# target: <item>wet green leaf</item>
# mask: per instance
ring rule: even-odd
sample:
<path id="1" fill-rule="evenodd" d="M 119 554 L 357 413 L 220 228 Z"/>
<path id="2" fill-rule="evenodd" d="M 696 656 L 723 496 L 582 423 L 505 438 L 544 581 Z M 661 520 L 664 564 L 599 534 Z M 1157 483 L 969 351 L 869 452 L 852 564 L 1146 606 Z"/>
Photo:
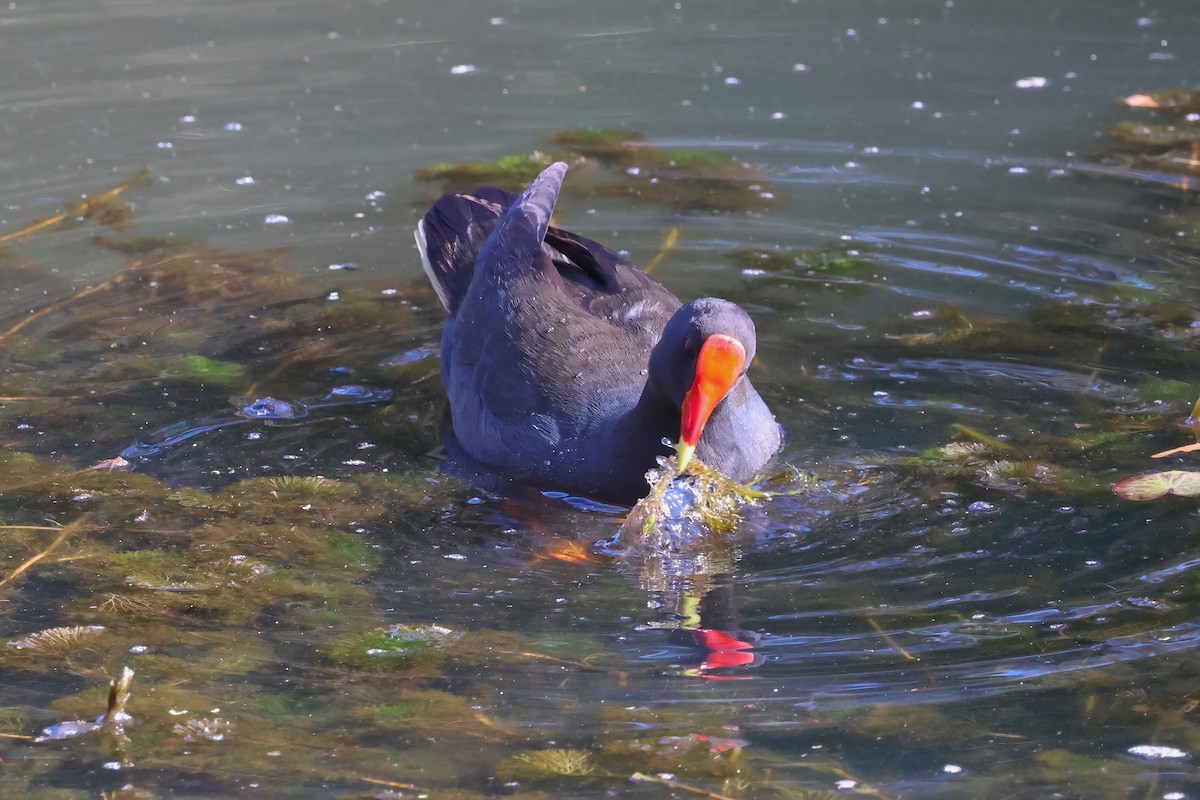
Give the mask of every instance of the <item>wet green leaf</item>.
<path id="1" fill-rule="evenodd" d="M 1169 494 L 1187 497 L 1194 497 L 1200 495 L 1200 471 L 1170 470 L 1134 476 L 1112 485 L 1113 492 L 1126 499 L 1138 501 L 1147 501 L 1157 499 Z"/>

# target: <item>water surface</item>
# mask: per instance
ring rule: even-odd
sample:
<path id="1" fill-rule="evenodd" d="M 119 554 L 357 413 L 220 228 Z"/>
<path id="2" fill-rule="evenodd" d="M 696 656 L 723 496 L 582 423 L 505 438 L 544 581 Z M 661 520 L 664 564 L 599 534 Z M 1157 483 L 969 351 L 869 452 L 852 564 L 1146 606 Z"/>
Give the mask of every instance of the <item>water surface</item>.
<path id="1" fill-rule="evenodd" d="M 7 180 L 0 235 L 49 216 L 150 167 L 150 177 L 125 191 L 137 228 L 113 233 L 90 219 L 7 242 L 0 273 L 2 493 L 4 577 L 5 649 L 0 784 L 11 797 L 477 797 L 539 792 L 574 796 L 715 794 L 738 798 L 864 794 L 877 797 L 1189 797 L 1195 790 L 1194 656 L 1199 637 L 1195 500 L 1124 501 L 1108 485 L 1146 470 L 1189 467 L 1187 454 L 1157 462 L 1148 456 L 1195 439 L 1183 423 L 1196 399 L 1197 252 L 1195 195 L 1169 176 L 1113 166 L 1109 133 L 1128 94 L 1194 82 L 1195 7 L 1190 3 L 1033 2 L 508 3 L 486 9 L 431 2 L 54 2 L 0 8 L 0 160 Z M 559 224 L 625 251 L 681 296 L 723 295 L 749 308 L 760 330 L 754 381 L 788 433 L 780 461 L 813 473 L 817 486 L 754 510 L 734 543 L 667 560 L 620 558 L 609 546 L 619 515 L 552 497 L 501 495 L 441 476 L 437 460 L 439 316 L 409 232 L 441 187 L 412 177 L 423 166 L 550 150 L 554 132 L 587 127 L 637 130 L 657 147 L 712 150 L 751 164 L 776 202 L 768 211 L 706 213 L 599 194 L 586 168 L 573 169 Z M 103 713 L 107 681 L 125 664 L 136 670 L 128 730 L 28 741 L 46 727 Z M 78 471 L 140 442 L 161 445 L 126 472 Z M 129 255 L 95 245 L 93 235 L 192 241 Z M 777 258 L 817 250 L 850 262 L 846 270 Z M 59 645 L 24 637 L 74 625 Z M 558 751 L 557 776 L 529 752 Z M 394 395 L 369 405 L 350 385 Z"/>

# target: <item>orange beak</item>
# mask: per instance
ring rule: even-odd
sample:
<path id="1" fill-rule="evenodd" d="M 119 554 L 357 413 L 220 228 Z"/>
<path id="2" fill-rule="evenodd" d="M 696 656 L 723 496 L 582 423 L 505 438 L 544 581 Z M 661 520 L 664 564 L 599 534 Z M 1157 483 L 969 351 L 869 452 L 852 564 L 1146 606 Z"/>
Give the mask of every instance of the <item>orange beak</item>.
<path id="1" fill-rule="evenodd" d="M 694 381 L 681 406 L 681 427 L 679 440 L 676 446 L 680 473 L 687 467 L 711 414 L 740 377 L 746 366 L 746 352 L 741 343 L 732 337 L 722 334 L 713 334 L 705 340 L 698 355 Z"/>

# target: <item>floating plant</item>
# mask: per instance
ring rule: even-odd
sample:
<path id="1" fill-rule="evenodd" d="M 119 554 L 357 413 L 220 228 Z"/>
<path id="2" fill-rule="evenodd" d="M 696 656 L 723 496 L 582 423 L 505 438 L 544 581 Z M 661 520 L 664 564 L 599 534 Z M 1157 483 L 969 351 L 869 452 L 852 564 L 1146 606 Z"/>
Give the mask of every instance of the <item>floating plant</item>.
<path id="1" fill-rule="evenodd" d="M 610 129 L 581 129 L 557 132 L 550 139 L 554 152 L 504 156 L 486 163 L 439 164 L 416 171 L 417 180 L 437 183 L 446 190 L 471 191 L 484 184 L 518 191 L 549 164 L 561 159 L 572 163 L 587 178 L 571 184 L 593 194 L 629 198 L 636 202 L 658 205 L 685 212 L 739 213 L 767 211 L 780 201 L 763 171 L 720 150 L 655 146 L 641 132 Z"/>
<path id="2" fill-rule="evenodd" d="M 1099 159 L 1105 164 L 1127 172 L 1130 179 L 1141 180 L 1152 179 L 1179 189 L 1195 191 L 1200 171 L 1200 105 L 1197 101 L 1200 91 L 1188 88 L 1175 88 L 1124 97 L 1123 105 L 1151 118 L 1118 121 L 1109 133 L 1118 145 L 1100 155 Z"/>
<path id="3" fill-rule="evenodd" d="M 595 772 L 596 768 L 588 751 L 578 749 L 559 748 L 555 749 L 533 750 L 519 753 L 500 763 L 496 768 L 498 777 L 508 780 L 542 780 L 559 777 L 586 777 Z"/>
<path id="4" fill-rule="evenodd" d="M 460 638 L 461 634 L 446 628 L 434 625 L 393 625 L 375 630 L 344 641 L 333 647 L 330 655 L 337 663 L 361 668 L 385 670 L 411 669 L 434 666 L 444 658 L 446 649 Z"/>

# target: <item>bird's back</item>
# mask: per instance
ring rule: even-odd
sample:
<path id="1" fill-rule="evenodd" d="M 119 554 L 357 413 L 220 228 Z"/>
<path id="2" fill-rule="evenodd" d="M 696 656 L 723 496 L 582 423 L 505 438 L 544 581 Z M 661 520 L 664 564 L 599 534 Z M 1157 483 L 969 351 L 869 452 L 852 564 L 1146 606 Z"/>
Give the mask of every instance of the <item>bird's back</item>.
<path id="1" fill-rule="evenodd" d="M 448 195 L 436 202 L 417 229 L 418 241 L 427 273 L 449 313 L 442 348 L 442 371 L 456 439 L 472 457 L 515 474 L 534 474 L 551 483 L 584 485 L 610 479 L 617 466 L 610 455 L 638 442 L 621 442 L 622 420 L 638 401 L 645 383 L 650 353 L 668 319 L 680 306 L 678 299 L 653 279 L 598 243 L 547 225 L 558 187 L 535 185 L 519 198 L 491 188 L 469 195 Z M 661 434 L 653 437 L 648 448 L 659 449 Z M 537 206 L 529 214 L 521 204 Z"/>

